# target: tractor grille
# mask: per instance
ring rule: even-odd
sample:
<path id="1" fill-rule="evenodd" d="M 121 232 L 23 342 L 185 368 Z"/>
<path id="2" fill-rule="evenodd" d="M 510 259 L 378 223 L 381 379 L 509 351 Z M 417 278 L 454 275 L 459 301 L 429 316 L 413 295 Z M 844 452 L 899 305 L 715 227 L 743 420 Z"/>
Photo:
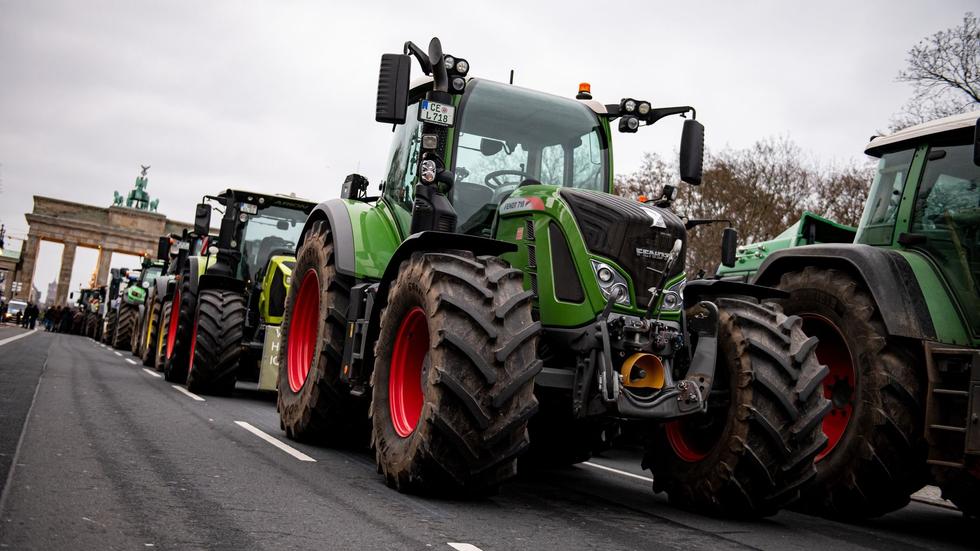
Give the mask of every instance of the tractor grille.
<path id="1" fill-rule="evenodd" d="M 590 253 L 610 258 L 630 274 L 640 307 L 645 307 L 651 297 L 649 289 L 658 284 L 660 276 L 655 270 L 662 271 L 666 263 L 665 255 L 671 251 L 675 239 L 681 239 L 684 244 L 680 256 L 670 271 L 668 278 L 681 273 L 684 268 L 684 255 L 686 251 L 686 231 L 680 218 L 668 210 L 646 206 L 636 201 L 609 194 L 570 189 L 561 189 L 561 197 L 570 207 Z M 650 213 L 660 214 L 666 228 L 652 226 L 654 219 Z"/>

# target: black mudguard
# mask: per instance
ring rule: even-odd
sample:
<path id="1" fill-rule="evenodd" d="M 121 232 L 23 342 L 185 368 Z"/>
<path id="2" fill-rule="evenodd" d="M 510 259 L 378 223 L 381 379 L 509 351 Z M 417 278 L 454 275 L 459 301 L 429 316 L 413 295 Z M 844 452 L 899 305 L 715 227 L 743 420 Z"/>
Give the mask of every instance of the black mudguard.
<path id="1" fill-rule="evenodd" d="M 332 233 L 332 239 L 334 244 L 335 268 L 339 273 L 350 276 L 355 276 L 355 263 L 353 230 L 349 212 L 343 201 L 339 199 L 332 199 L 318 204 L 309 215 L 297 244 L 297 252 L 304 241 L 307 233 L 314 223 L 318 221 L 327 221 Z"/>
<path id="2" fill-rule="evenodd" d="M 836 269 L 847 272 L 865 283 L 880 311 L 889 334 L 914 339 L 936 339 L 936 333 L 927 304 L 911 267 L 903 256 L 895 251 L 866 245 L 844 244 L 822 244 L 780 250 L 773 253 L 765 260 L 756 274 L 753 283 L 761 285 L 777 285 L 783 273 L 801 270 L 807 266 Z"/>

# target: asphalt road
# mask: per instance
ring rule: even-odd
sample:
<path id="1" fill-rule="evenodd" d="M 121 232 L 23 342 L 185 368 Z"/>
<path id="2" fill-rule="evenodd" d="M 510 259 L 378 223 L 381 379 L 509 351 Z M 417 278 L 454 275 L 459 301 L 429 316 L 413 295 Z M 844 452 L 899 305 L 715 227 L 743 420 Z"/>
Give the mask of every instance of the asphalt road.
<path id="1" fill-rule="evenodd" d="M 245 390 L 230 398 L 195 397 L 177 389 L 124 354 L 111 351 L 86 338 L 36 332 L 11 342 L 3 342 L 21 330 L 0 327 L 0 484 L 0 549 L 459 549 L 463 550 L 552 549 L 781 549 L 977 549 L 980 528 L 950 509 L 915 502 L 901 511 L 861 524 L 844 524 L 787 511 L 758 522 L 737 522 L 708 518 L 671 508 L 664 496 L 651 494 L 649 481 L 630 451 L 615 452 L 584 465 L 525 477 L 505 486 L 497 496 L 467 502 L 402 495 L 385 487 L 369 452 L 296 445 L 281 434 L 273 400 Z"/>

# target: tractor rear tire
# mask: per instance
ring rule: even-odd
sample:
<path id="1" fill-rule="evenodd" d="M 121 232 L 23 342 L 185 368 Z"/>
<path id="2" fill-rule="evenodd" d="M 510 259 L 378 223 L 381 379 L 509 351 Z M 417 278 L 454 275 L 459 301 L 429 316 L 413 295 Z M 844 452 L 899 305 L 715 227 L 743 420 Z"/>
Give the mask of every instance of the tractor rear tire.
<path id="1" fill-rule="evenodd" d="M 141 346 L 140 350 L 142 365 L 146 367 L 153 367 L 155 362 L 159 337 L 159 330 L 162 311 L 162 304 L 154 296 L 151 301 L 148 301 L 148 310 L 146 318 L 146 326 L 143 331 L 144 335 L 144 341 Z"/>
<path id="2" fill-rule="evenodd" d="M 402 492 L 468 494 L 486 494 L 517 473 L 517 458 L 529 444 L 527 424 L 539 407 L 533 391 L 534 379 L 542 365 L 536 354 L 540 323 L 532 321 L 530 292 L 523 290 L 523 274 L 495 256 L 476 257 L 465 251 L 433 253 L 417 252 L 401 263 L 398 276 L 390 288 L 376 343 L 371 412 L 377 463 L 388 485 Z"/>
<path id="3" fill-rule="evenodd" d="M 169 300 L 162 303 L 160 311 L 160 320 L 157 327 L 157 339 L 154 345 L 154 350 L 153 354 L 155 371 L 160 372 L 164 372 L 166 361 L 167 342 L 168 328 L 170 324 L 173 302 Z"/>
<path id="4" fill-rule="evenodd" d="M 806 336 L 801 329 L 802 319 L 780 314 L 775 306 L 748 299 L 723 298 L 718 300 L 719 314 L 718 357 L 715 378 L 706 413 L 692 415 L 664 424 L 655 431 L 643 463 L 653 471 L 654 491 L 666 491 L 671 502 L 683 508 L 718 516 L 749 518 L 771 515 L 799 498 L 801 488 L 815 477 L 814 457 L 827 442 L 820 425 L 831 404 L 822 396 L 820 384 L 828 370 L 818 362 L 814 353 L 817 340 Z"/>
<path id="5" fill-rule="evenodd" d="M 83 327 L 82 331 L 85 336 L 97 340 L 97 316 L 93 313 L 89 312 L 83 315 Z"/>
<path id="6" fill-rule="evenodd" d="M 790 298 L 780 301 L 785 312 L 804 318 L 804 332 L 821 339 L 816 351 L 821 361 L 829 366 L 830 373 L 824 384 L 824 395 L 832 399 L 833 409 L 823 423 L 830 445 L 818 456 L 816 481 L 805 493 L 801 505 L 803 509 L 825 516 L 846 519 L 875 517 L 902 508 L 910 501 L 910 496 L 926 483 L 928 475 L 924 434 L 926 384 L 920 362 L 906 346 L 889 336 L 873 298 L 861 284 L 847 273 L 838 270 L 807 267 L 800 271 L 783 274 L 778 287 L 790 293 Z"/>
<path id="7" fill-rule="evenodd" d="M 192 358 L 187 375 L 187 389 L 200 394 L 227 395 L 234 390 L 239 363 L 242 358 L 245 319 L 247 312 L 245 297 L 240 293 L 214 289 L 207 289 L 199 292 L 197 313 L 192 332 L 190 356 Z"/>
<path id="8" fill-rule="evenodd" d="M 117 317 L 116 328 L 112 340 L 112 347 L 116 349 L 121 350 L 131 345 L 132 336 L 135 328 L 139 311 L 137 306 L 125 303 L 119 305 Z"/>
<path id="9" fill-rule="evenodd" d="M 181 278 L 179 292 L 175 297 L 176 317 L 176 325 L 172 336 L 168 334 L 167 355 L 164 370 L 165 381 L 181 384 L 186 383 L 187 373 L 191 359 L 191 340 L 197 305 L 197 288 L 191 284 L 190 270 L 185 269 Z M 169 343 L 172 337 L 173 344 L 172 349 Z"/>
<path id="10" fill-rule="evenodd" d="M 106 315 L 106 321 L 101 340 L 102 344 L 111 345 L 117 326 L 117 318 L 118 314 L 115 309 L 110 309 Z"/>
<path id="11" fill-rule="evenodd" d="M 369 431 L 366 403 L 351 396 L 349 390 L 340 380 L 342 355 L 345 343 L 346 313 L 348 307 L 351 279 L 335 270 L 334 247 L 330 230 L 324 222 L 315 222 L 297 252 L 292 283 L 287 297 L 281 331 L 278 361 L 279 370 L 277 407 L 282 428 L 290 439 L 331 444 L 367 443 Z"/>

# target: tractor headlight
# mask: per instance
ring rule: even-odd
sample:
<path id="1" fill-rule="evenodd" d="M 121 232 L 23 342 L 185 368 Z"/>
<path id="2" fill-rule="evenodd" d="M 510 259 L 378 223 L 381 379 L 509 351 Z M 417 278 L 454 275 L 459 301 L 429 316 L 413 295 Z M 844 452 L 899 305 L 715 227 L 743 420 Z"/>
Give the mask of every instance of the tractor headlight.
<path id="1" fill-rule="evenodd" d="M 457 92 L 462 92 L 465 87 L 465 80 L 461 77 L 456 77 L 452 79 L 452 85 L 453 89 Z"/>
<path id="2" fill-rule="evenodd" d="M 446 55 L 444 59 L 445 67 L 448 70 L 453 70 L 454 66 L 455 66 L 456 60 L 452 56 Z"/>
<path id="3" fill-rule="evenodd" d="M 469 63 L 465 60 L 460 59 L 456 61 L 455 69 L 459 74 L 464 75 L 467 73 L 469 68 L 468 64 Z"/>
<path id="4" fill-rule="evenodd" d="M 623 102 L 623 109 L 628 113 L 632 113 L 635 111 L 637 103 L 632 99 L 628 99 Z"/>
<path id="5" fill-rule="evenodd" d="M 680 311 L 683 307 L 684 300 L 683 291 L 686 284 L 686 279 L 682 279 L 670 287 L 664 292 L 660 309 L 665 312 L 669 312 Z"/>
<path id="6" fill-rule="evenodd" d="M 436 173 L 435 175 L 436 167 L 435 162 L 429 159 L 421 161 L 421 178 L 425 183 L 430 183 L 435 180 Z"/>
<path id="7" fill-rule="evenodd" d="M 646 116 L 650 112 L 651 108 L 650 103 L 643 101 L 638 104 L 637 109 L 638 114 L 642 116 Z"/>
<path id="8" fill-rule="evenodd" d="M 600 290 L 606 300 L 614 298 L 617 304 L 626 305 L 630 305 L 629 288 L 625 278 L 617 271 L 607 264 L 599 261 L 593 260 L 592 265 Z"/>

